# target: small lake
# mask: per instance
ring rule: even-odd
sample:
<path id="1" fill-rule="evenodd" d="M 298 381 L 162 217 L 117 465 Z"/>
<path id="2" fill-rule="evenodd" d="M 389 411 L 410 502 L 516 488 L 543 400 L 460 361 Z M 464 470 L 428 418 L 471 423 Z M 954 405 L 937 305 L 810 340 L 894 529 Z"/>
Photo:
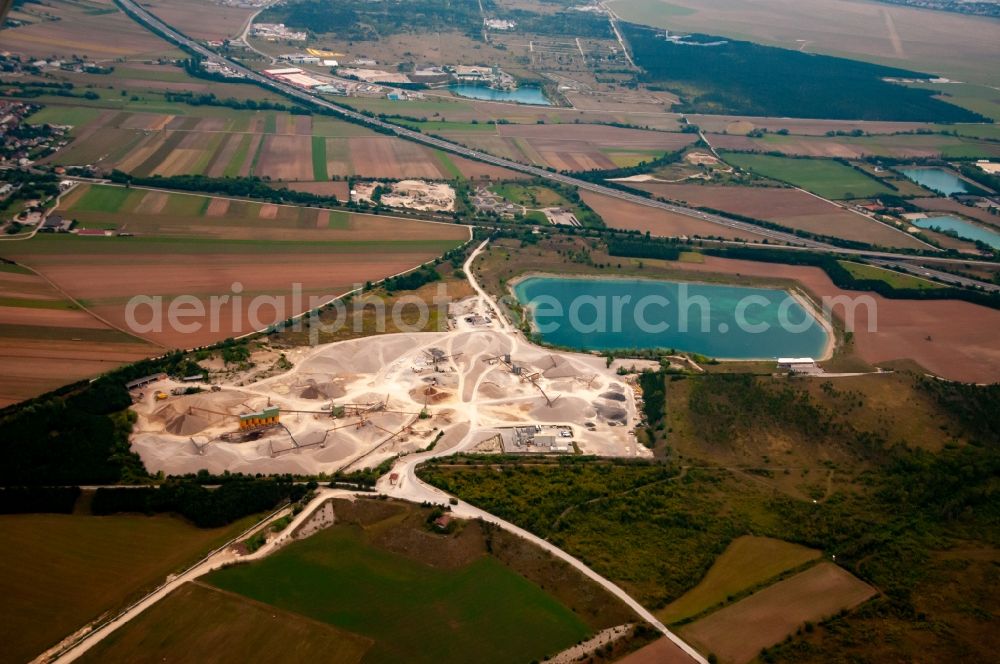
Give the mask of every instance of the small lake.
<path id="1" fill-rule="evenodd" d="M 514 287 L 515 296 L 522 305 L 531 310 L 535 329 L 545 343 L 582 350 L 675 349 L 723 359 L 758 359 L 784 357 L 822 357 L 829 339 L 827 331 L 803 305 L 785 290 L 669 281 L 552 277 L 528 277 Z"/>
<path id="2" fill-rule="evenodd" d="M 951 172 L 938 168 L 906 168 L 898 170 L 908 178 L 920 185 L 946 196 L 958 193 L 968 193 L 970 189 L 968 184 Z"/>
<path id="3" fill-rule="evenodd" d="M 913 224 L 920 228 L 935 230 L 953 231 L 961 238 L 974 241 L 981 241 L 996 249 L 1000 249 L 1000 233 L 991 230 L 954 217 L 946 216 L 937 216 L 914 220 Z"/>
<path id="4" fill-rule="evenodd" d="M 516 102 L 525 104 L 549 106 L 553 104 L 545 96 L 541 88 L 530 86 L 522 86 L 512 90 L 502 90 L 480 85 L 460 84 L 454 84 L 447 87 L 450 91 L 459 96 L 468 98 L 491 101 Z"/>

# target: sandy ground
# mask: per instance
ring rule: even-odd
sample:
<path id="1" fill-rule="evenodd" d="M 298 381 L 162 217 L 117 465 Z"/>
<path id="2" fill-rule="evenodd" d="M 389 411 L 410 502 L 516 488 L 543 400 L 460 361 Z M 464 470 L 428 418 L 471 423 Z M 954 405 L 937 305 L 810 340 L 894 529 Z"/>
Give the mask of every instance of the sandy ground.
<path id="1" fill-rule="evenodd" d="M 155 401 L 154 392 L 180 386 L 168 380 L 145 388 L 143 397 L 134 407 L 139 416 L 132 444 L 150 470 L 179 475 L 204 468 L 212 472 L 316 474 L 374 466 L 389 457 L 424 450 L 443 432 L 434 449 L 464 449 L 492 436 L 501 428 L 517 424 L 570 426 L 574 441 L 582 452 L 607 456 L 649 456 L 649 451 L 635 443 L 632 431 L 637 421 L 634 390 L 598 355 L 555 352 L 529 344 L 496 323 L 473 327 L 464 317 L 488 312 L 478 298 L 469 298 L 453 306 L 454 316 L 449 332 L 383 335 L 286 352 L 294 367 L 285 373 L 247 385 L 221 384 L 221 390 Z M 283 428 L 272 429 L 254 441 L 234 443 L 220 441 L 220 435 L 236 430 L 239 415 L 260 410 L 269 404 L 281 407 Z M 525 377 L 537 373 L 537 385 L 515 374 L 496 357 L 509 353 Z M 361 423 L 349 404 L 380 404 Z M 341 417 L 330 417 L 331 404 L 349 408 Z M 433 365 L 432 348 L 447 358 Z M 426 407 L 427 418 L 418 417 Z"/>

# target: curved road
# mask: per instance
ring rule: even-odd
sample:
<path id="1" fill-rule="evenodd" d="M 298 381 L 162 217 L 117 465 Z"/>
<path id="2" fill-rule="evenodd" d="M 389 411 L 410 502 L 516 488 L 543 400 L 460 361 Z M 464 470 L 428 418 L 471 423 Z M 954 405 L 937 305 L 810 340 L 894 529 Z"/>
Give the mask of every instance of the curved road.
<path id="1" fill-rule="evenodd" d="M 620 587 L 597 573 L 581 561 L 549 542 L 513 524 L 463 501 L 450 506 L 452 513 L 460 518 L 481 520 L 494 525 L 526 540 L 566 562 L 619 599 L 643 619 L 660 631 L 695 662 L 707 664 L 707 660 L 670 630 L 649 611 Z M 441 450 L 433 450 L 400 457 L 393 466 L 390 472 L 378 480 L 377 487 L 381 494 L 418 503 L 426 502 L 447 505 L 453 499 L 451 495 L 422 481 L 416 474 L 417 467 L 423 462 L 438 457 L 450 456 L 477 443 L 474 433 L 479 424 L 477 411 L 473 407 L 469 413 L 470 426 L 463 440 L 453 447 Z M 500 313 L 498 305 L 476 280 L 472 264 L 489 243 L 487 239 L 473 251 L 462 267 L 471 285 L 485 307 L 490 308 L 497 314 L 494 318 L 501 333 L 509 336 L 514 353 L 519 342 L 518 333 Z M 392 474 L 398 475 L 394 482 L 390 478 Z"/>

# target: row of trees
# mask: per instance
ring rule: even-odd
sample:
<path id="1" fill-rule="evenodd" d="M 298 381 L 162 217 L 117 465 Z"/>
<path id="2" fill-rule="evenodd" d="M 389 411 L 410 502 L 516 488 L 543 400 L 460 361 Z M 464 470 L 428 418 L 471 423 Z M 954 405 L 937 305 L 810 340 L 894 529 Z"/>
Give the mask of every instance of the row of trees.
<path id="1" fill-rule="evenodd" d="M 210 489 L 195 481 L 187 480 L 171 481 L 159 487 L 133 488 L 101 488 L 96 491 L 91 507 L 94 515 L 106 515 L 125 512 L 151 514 L 170 512 L 179 514 L 199 527 L 206 528 L 223 526 L 246 516 L 273 509 L 282 501 L 298 501 L 315 485 L 297 484 L 286 478 L 271 479 L 245 479 L 227 482 L 214 489 Z"/>

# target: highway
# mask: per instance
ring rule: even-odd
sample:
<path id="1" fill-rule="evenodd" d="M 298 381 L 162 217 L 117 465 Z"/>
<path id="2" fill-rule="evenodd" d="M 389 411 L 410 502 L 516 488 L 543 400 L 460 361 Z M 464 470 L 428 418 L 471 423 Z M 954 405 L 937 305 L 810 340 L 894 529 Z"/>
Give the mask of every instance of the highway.
<path id="1" fill-rule="evenodd" d="M 689 217 L 740 233 L 766 238 L 770 242 L 780 242 L 791 246 L 768 245 L 776 249 L 820 250 L 836 254 L 891 261 L 908 261 L 912 260 L 954 262 L 954 258 L 922 257 L 885 251 L 840 248 L 820 241 L 803 238 L 792 234 L 649 198 L 545 169 L 505 159 L 381 120 L 335 104 L 302 89 L 272 79 L 214 52 L 198 42 L 179 33 L 131 0 L 114 0 L 127 13 L 147 27 L 208 60 L 233 69 L 251 81 L 307 104 L 325 109 L 354 122 L 361 123 L 404 139 L 420 143 L 465 157 L 639 205 Z M 933 275 L 956 285 L 994 290 L 995 285 L 935 271 Z"/>

